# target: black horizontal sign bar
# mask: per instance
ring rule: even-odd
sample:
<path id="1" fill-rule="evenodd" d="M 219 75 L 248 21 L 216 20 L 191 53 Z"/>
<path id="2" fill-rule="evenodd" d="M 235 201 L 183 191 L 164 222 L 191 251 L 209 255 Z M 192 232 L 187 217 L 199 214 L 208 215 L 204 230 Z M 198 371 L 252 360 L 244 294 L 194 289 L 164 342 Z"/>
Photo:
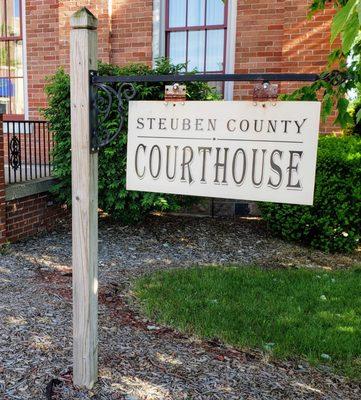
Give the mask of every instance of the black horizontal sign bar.
<path id="1" fill-rule="evenodd" d="M 148 82 L 169 82 L 173 83 L 178 82 L 195 82 L 197 81 L 210 82 L 219 81 L 217 82 L 236 81 L 250 82 L 253 81 L 270 81 L 289 82 L 293 81 L 298 82 L 314 82 L 320 78 L 318 74 L 301 74 L 291 73 L 287 74 L 267 73 L 262 73 L 258 74 L 195 74 L 159 75 L 143 75 L 105 76 L 92 75 L 92 83 L 114 83 L 119 82 L 123 83 Z"/>

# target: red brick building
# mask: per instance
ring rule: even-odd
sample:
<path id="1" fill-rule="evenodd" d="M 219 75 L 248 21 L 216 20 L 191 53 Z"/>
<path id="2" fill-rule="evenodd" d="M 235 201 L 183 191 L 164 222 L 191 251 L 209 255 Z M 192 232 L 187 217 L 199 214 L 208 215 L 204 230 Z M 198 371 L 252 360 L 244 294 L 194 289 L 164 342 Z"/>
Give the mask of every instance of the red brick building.
<path id="1" fill-rule="evenodd" d="M 309 2 L 301 0 L 194 0 L 113 0 L 84 1 L 36 0 L 0 0 L 0 103 L 6 104 L 8 118 L 38 118 L 38 109 L 46 104 L 44 92 L 45 77 L 53 73 L 60 66 L 69 67 L 69 20 L 72 13 L 83 6 L 87 7 L 99 18 L 99 57 L 102 61 L 123 65 L 132 62 L 142 62 L 152 65 L 157 57 L 166 55 L 176 62 L 188 62 L 188 66 L 203 72 L 245 73 L 262 72 L 319 72 L 325 65 L 330 48 L 329 37 L 332 10 L 326 10 L 310 20 L 306 19 Z M 248 85 L 227 83 L 224 91 L 225 99 L 245 98 L 250 89 Z M 280 91 L 287 90 L 284 85 Z"/>
<path id="2" fill-rule="evenodd" d="M 196 69 L 204 73 L 259 73 L 263 72 L 284 73 L 317 73 L 325 67 L 330 48 L 329 31 L 333 11 L 329 9 L 310 20 L 306 19 L 310 1 L 296 0 L 120 0 L 0 0 L 0 108 L 6 107 L 5 119 L 12 121 L 0 126 L 0 244 L 8 240 L 15 240 L 44 230 L 65 214 L 60 206 L 54 202 L 48 192 L 51 185 L 50 137 L 46 122 L 39 121 L 39 108 L 46 106 L 44 90 L 46 77 L 54 73 L 60 65 L 69 70 L 70 16 L 81 7 L 87 6 L 99 19 L 99 60 L 120 65 L 138 61 L 152 66 L 158 57 L 167 56 L 175 63 L 188 63 L 188 69 Z M 216 214 L 248 214 L 252 207 L 241 202 L 227 201 L 212 202 L 211 210 Z M 226 82 L 223 91 L 224 99 L 245 99 L 252 94 L 252 84 Z M 282 84 L 280 91 L 285 93 L 292 85 Z M 322 130 L 330 132 L 330 126 Z"/>

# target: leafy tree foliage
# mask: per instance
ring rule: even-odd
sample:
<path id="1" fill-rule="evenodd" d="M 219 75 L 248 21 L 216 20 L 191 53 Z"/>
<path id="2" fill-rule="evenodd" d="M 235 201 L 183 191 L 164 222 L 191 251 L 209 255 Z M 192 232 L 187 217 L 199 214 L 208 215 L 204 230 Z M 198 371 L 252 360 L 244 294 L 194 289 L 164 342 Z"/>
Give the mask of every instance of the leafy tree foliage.
<path id="1" fill-rule="evenodd" d="M 359 93 L 361 89 L 361 36 L 360 32 L 361 20 L 361 0 L 313 0 L 310 9 L 310 18 L 319 11 L 324 9 L 328 3 L 332 3 L 337 11 L 333 19 L 331 27 L 331 43 L 340 42 L 340 46 L 334 49 L 329 55 L 327 68 L 321 75 L 321 79 L 309 86 L 302 87 L 291 94 L 283 97 L 292 100 L 316 100 L 321 92 L 322 98 L 322 116 L 324 121 L 330 115 L 335 107 L 338 113 L 335 123 L 340 125 L 345 128 L 354 122 L 349 110 L 349 101 L 346 94 L 352 91 Z M 327 79 L 331 70 L 338 71 L 336 79 Z M 361 112 L 359 109 L 355 116 L 356 123 L 361 122 Z"/>

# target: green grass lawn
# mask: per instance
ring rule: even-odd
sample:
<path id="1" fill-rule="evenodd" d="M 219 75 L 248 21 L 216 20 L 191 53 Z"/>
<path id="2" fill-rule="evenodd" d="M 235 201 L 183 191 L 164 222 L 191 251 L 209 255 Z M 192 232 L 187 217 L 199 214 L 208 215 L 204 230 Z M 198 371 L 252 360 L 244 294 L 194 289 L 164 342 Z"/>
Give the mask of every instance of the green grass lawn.
<path id="1" fill-rule="evenodd" d="M 328 272 L 323 270 L 289 269 L 266 270 L 255 267 L 228 266 L 230 267 L 208 267 L 160 272 L 144 277 L 136 282 L 135 291 L 147 315 L 158 322 L 172 326 L 184 332 L 191 333 L 203 338 L 218 338 L 241 349 L 262 349 L 276 358 L 305 360 L 314 365 L 326 364 L 339 373 L 352 378 L 361 379 L 361 268 Z"/>

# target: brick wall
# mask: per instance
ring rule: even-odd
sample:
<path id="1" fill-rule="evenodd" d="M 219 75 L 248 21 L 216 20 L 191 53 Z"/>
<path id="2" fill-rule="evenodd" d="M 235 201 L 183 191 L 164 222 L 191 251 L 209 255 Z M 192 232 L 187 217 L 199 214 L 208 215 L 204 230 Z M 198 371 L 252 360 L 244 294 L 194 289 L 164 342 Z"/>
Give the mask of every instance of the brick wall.
<path id="1" fill-rule="evenodd" d="M 112 0 L 112 9 L 108 10 L 108 0 L 72 1 L 48 0 L 34 0 L 26 3 L 26 14 L 30 114 L 32 118 L 38 115 L 38 108 L 45 106 L 45 97 L 43 91 L 46 76 L 54 73 L 58 66 L 63 66 L 68 70 L 69 56 L 69 19 L 72 13 L 81 6 L 86 6 L 99 18 L 99 58 L 104 61 L 122 65 L 132 62 L 143 62 L 150 65 L 152 61 L 152 42 L 153 0 Z M 318 72 L 324 68 L 330 48 L 329 39 L 329 30 L 333 10 L 329 7 L 311 20 L 307 20 L 308 6 L 311 1 L 293 0 L 238 0 L 235 73 L 262 72 Z M 235 99 L 245 99 L 252 95 L 252 85 L 243 84 L 235 84 Z M 287 92 L 296 87 L 295 85 L 282 85 L 281 92 Z"/>
<path id="2" fill-rule="evenodd" d="M 244 0 L 238 1 L 236 43 L 235 68 L 235 73 L 264 73 L 269 72 L 282 73 L 282 68 L 283 28 L 285 9 L 284 11 L 284 0 L 278 0 L 271 2 L 264 0 Z M 247 99 L 252 95 L 253 85 L 249 85 L 241 83 L 235 83 L 235 99 Z"/>
<path id="3" fill-rule="evenodd" d="M 61 218 L 64 218 L 67 214 L 65 210 L 60 204 L 56 203 L 48 192 L 45 192 L 6 202 L 6 240 L 11 242 L 30 237 L 44 231 L 53 229 Z"/>
<path id="4" fill-rule="evenodd" d="M 34 0 L 30 1 L 26 1 L 26 20 L 27 56 L 28 89 L 29 114 L 31 119 L 38 114 L 38 108 L 46 106 L 44 91 L 45 77 L 54 73 L 57 67 L 60 63 L 59 54 L 59 25 L 58 0 Z"/>
<path id="5" fill-rule="evenodd" d="M 82 6 L 87 6 L 99 19 L 99 59 L 109 63 L 110 45 L 109 37 L 110 23 L 108 12 L 108 0 L 76 1 L 42 0 L 26 1 L 27 71 L 28 69 L 28 89 L 29 115 L 30 119 L 39 117 L 39 108 L 46 106 L 46 98 L 44 92 L 44 86 L 46 81 L 46 77 L 54 74 L 58 67 L 62 66 L 67 70 L 69 69 L 70 15 Z"/>
<path id="6" fill-rule="evenodd" d="M 147 62 L 150 66 L 152 59 L 152 0 L 140 1 L 112 0 L 112 11 L 108 7 L 108 0 L 74 1 L 44 0 L 26 1 L 27 60 L 28 68 L 28 88 L 29 114 L 30 118 L 39 118 L 39 108 L 46 107 L 46 98 L 44 92 L 46 77 L 52 75 L 60 65 L 69 71 L 70 21 L 70 16 L 82 6 L 88 7 L 97 17 L 99 21 L 98 34 L 98 49 L 99 59 L 105 62 L 110 62 L 121 65 L 131 62 Z"/>
<path id="7" fill-rule="evenodd" d="M 282 73 L 317 73 L 322 71 L 327 63 L 327 57 L 331 50 L 329 38 L 330 26 L 334 11 L 330 6 L 322 12 L 318 13 L 311 19 L 307 19 L 308 9 L 311 1 L 289 0 L 276 0 L 272 2 L 264 0 L 244 0 L 238 2 L 235 73 L 265 73 L 269 72 Z M 235 85 L 235 99 L 247 99 L 252 96 L 253 86 L 239 83 Z M 288 93 L 300 86 L 300 83 L 281 83 L 280 88 L 280 93 Z M 335 130 L 331 120 L 320 128 L 322 132 L 329 132 Z"/>
<path id="8" fill-rule="evenodd" d="M 119 65 L 123 65 L 132 62 L 144 62 L 151 66 L 152 60 L 152 35 L 153 13 L 153 0 L 134 0 L 130 1 L 122 0 L 113 0 L 111 43 L 111 62 Z"/>
<path id="9" fill-rule="evenodd" d="M 70 16 L 81 7 L 87 7 L 98 19 L 98 58 L 105 62 L 109 62 L 110 58 L 110 19 L 108 11 L 108 0 L 89 0 L 87 1 L 59 1 L 59 7 L 58 11 L 59 17 L 59 53 L 60 65 L 64 66 L 68 71 L 69 67 L 70 45 Z"/>
<path id="10" fill-rule="evenodd" d="M 310 1 L 290 0 L 276 0 L 272 2 L 264 0 L 244 0 L 238 2 L 237 30 L 236 43 L 236 57 L 235 69 L 237 73 L 268 72 L 287 73 L 291 72 L 300 73 L 316 73 L 321 71 L 325 66 L 331 47 L 329 41 L 329 33 L 333 11 L 330 7 L 308 21 L 307 17 Z"/>
<path id="11" fill-rule="evenodd" d="M 328 55 L 332 49 L 330 42 L 330 28 L 334 11 L 332 4 L 328 3 L 327 7 L 324 11 L 316 13 L 311 20 L 307 19 L 308 7 L 311 1 L 303 2 L 296 0 L 285 0 L 285 12 L 288 17 L 284 20 L 283 59 L 283 72 L 319 73 L 326 67 Z M 334 117 L 332 115 L 326 123 L 322 124 L 320 131 L 323 133 L 340 132 L 340 128 L 333 126 Z M 282 89 L 283 93 L 290 92 L 300 85 L 294 83 L 292 84 L 283 84 Z M 336 41 L 335 46 L 339 45 Z"/>
<path id="12" fill-rule="evenodd" d="M 66 209 L 56 202 L 48 191 L 50 185 L 48 185 L 46 191 L 40 190 L 24 193 L 24 184 L 5 186 L 5 180 L 4 165 L 7 160 L 7 154 L 5 154 L 4 138 L 3 131 L 2 115 L 0 113 L 0 246 L 8 241 L 14 241 L 34 235 L 45 230 L 51 229 L 58 223 L 58 219 L 66 217 L 68 214 Z M 36 181 L 25 184 L 32 186 Z M 11 188 L 11 196 L 7 196 Z"/>
<path id="13" fill-rule="evenodd" d="M 331 48 L 329 36 L 331 22 L 334 11 L 330 6 L 322 12 L 318 12 L 311 20 L 306 19 L 310 1 L 303 2 L 298 0 L 284 0 L 285 13 L 283 39 L 283 72 L 290 72 L 296 70 L 304 72 L 320 72 L 325 66 L 326 61 Z"/>

